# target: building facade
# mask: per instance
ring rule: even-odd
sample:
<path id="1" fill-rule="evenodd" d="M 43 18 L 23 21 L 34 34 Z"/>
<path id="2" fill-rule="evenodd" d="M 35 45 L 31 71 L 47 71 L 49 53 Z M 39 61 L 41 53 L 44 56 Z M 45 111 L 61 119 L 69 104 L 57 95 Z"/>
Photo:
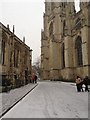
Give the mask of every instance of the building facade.
<path id="1" fill-rule="evenodd" d="M 25 43 L 25 37 L 24 37 L 22 42 L 14 33 L 14 25 L 13 28 L 13 32 L 10 31 L 9 26 L 8 24 L 6 28 L 1 22 L 0 25 L 0 77 L 2 74 L 2 82 L 6 79 L 11 81 L 11 83 L 14 87 L 17 84 L 23 85 L 27 84 L 30 80 L 30 76 L 32 71 L 32 51 L 29 46 L 28 47 Z"/>
<path id="2" fill-rule="evenodd" d="M 80 2 L 80 11 L 76 13 L 75 8 L 74 2 L 73 1 L 71 2 L 45 2 L 45 12 L 43 17 L 44 21 L 44 28 L 41 33 L 41 65 L 42 75 L 42 79 L 65 79 L 69 80 L 70 79 L 75 79 L 77 75 L 78 75 L 83 78 L 87 75 L 90 77 L 90 2 Z"/>

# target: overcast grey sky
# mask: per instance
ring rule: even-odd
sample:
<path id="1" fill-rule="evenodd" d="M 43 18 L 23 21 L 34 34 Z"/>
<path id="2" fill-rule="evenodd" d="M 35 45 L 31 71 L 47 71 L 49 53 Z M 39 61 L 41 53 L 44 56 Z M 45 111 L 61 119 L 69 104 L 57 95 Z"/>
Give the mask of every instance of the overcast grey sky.
<path id="1" fill-rule="evenodd" d="M 44 0 L 0 0 L 0 9 L 1 7 L 0 14 L 0 22 L 2 22 L 6 27 L 8 23 L 10 27 L 11 32 L 12 30 L 12 26 L 15 25 L 15 32 L 16 36 L 20 38 L 22 41 L 24 35 L 26 39 L 25 43 L 33 50 L 32 59 L 33 57 L 33 62 L 35 62 L 40 55 L 41 51 L 41 30 L 43 27 L 43 20 L 44 4 Z M 78 5 L 76 5 L 77 7 L 78 10 Z M 75 0 L 77 1 L 79 0 Z"/>

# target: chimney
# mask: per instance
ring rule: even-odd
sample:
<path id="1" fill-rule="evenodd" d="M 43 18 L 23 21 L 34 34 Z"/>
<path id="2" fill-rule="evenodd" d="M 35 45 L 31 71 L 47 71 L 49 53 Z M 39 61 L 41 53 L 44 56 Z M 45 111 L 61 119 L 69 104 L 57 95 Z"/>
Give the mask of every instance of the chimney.
<path id="1" fill-rule="evenodd" d="M 15 31 L 14 25 L 13 24 L 13 34 Z"/>
<path id="2" fill-rule="evenodd" d="M 9 24 L 7 24 L 7 29 L 10 30 L 9 28 Z"/>
<path id="3" fill-rule="evenodd" d="M 25 37 L 23 37 L 23 41 L 25 44 Z"/>

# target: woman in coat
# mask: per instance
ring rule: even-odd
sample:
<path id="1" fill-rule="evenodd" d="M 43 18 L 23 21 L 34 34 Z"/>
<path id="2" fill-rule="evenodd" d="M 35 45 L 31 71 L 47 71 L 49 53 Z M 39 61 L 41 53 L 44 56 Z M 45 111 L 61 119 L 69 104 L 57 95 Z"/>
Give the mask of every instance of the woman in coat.
<path id="1" fill-rule="evenodd" d="M 81 81 L 82 81 L 80 77 L 78 75 L 76 79 L 77 92 L 81 92 Z"/>

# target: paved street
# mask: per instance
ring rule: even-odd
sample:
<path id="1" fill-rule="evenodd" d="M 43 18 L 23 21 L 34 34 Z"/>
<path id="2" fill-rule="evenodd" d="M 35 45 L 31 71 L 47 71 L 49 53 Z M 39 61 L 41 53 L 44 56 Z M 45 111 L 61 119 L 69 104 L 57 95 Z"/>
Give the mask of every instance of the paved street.
<path id="1" fill-rule="evenodd" d="M 2 93 L 0 93 L 0 117 L 1 115 L 2 114 L 8 110 L 12 105 L 13 107 L 13 103 L 14 104 L 18 101 L 30 91 L 38 84 L 33 84 L 31 83 L 24 86 L 22 86 L 19 88 L 13 89 L 8 92 Z"/>
<path id="2" fill-rule="evenodd" d="M 88 118 L 88 93 L 86 92 L 81 92 L 77 93 L 76 91 L 76 87 L 73 83 L 55 82 L 48 81 L 46 82 L 39 82 L 37 87 L 32 91 L 24 98 L 2 117 L 5 118 Z"/>

